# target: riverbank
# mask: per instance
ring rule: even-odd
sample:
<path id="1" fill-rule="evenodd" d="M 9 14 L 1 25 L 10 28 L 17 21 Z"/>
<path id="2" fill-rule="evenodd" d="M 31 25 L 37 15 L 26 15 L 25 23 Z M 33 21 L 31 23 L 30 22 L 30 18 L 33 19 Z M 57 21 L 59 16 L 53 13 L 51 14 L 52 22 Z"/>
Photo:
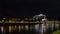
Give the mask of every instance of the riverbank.
<path id="1" fill-rule="evenodd" d="M 60 30 L 58 30 L 52 33 L 50 34 L 60 34 Z"/>

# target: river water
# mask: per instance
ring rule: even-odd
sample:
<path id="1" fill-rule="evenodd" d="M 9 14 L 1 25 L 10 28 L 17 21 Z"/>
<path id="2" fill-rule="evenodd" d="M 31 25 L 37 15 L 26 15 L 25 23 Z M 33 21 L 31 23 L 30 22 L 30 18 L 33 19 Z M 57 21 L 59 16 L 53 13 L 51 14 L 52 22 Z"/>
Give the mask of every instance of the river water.
<path id="1" fill-rule="evenodd" d="M 24 31 L 23 25 L 21 26 L 19 24 L 18 29 L 16 25 L 15 26 L 7 26 L 5 27 L 5 32 L 3 33 L 8 34 L 9 31 L 12 34 L 11 32 L 15 32 L 16 31 L 16 33 L 15 34 L 20 32 L 21 33 L 22 32 L 22 34 L 26 33 L 26 34 L 41 34 L 44 33 L 44 34 L 49 34 L 57 30 L 59 30 L 60 24 L 37 24 L 38 25 L 30 26 L 30 30 L 28 29 L 28 25 L 27 26 L 25 26 L 25 28 L 26 30 Z M 2 34 L 3 31 L 3 26 L 0 25 L 0 34 Z M 44 30 L 44 31 L 43 30 Z M 23 33 L 24 32 L 24 33 Z"/>

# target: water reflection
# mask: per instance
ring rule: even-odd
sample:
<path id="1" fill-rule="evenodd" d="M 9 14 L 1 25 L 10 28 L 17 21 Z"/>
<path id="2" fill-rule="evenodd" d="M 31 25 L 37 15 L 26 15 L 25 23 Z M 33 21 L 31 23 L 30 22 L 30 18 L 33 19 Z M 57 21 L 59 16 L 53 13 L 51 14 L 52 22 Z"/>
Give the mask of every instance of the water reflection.
<path id="1" fill-rule="evenodd" d="M 9 34 L 10 33 L 10 34 L 13 33 L 14 34 L 14 33 L 23 33 L 23 32 L 27 34 L 28 33 L 29 34 L 35 33 L 35 34 L 42 34 L 42 25 L 43 25 L 44 28 L 44 34 L 48 34 L 54 32 L 55 30 L 58 30 L 60 26 L 60 24 L 45 24 L 45 25 L 41 24 L 39 25 L 39 24 L 35 25 L 35 27 L 31 25 L 29 29 L 28 25 L 25 26 L 25 30 L 24 30 L 24 26 L 22 25 L 17 26 L 15 25 L 15 26 L 5 26 L 4 30 L 5 29 L 5 32 L 4 32 L 5 34 Z M 0 33 L 3 34 L 3 26 L 0 26 Z M 8 33 L 8 32 L 10 32 Z M 13 32 L 15 32 L 13 33 Z M 34 29 L 34 30 L 33 29 Z"/>
<path id="2" fill-rule="evenodd" d="M 59 24 L 55 24 L 55 28 L 58 29 L 59 29 Z"/>
<path id="3" fill-rule="evenodd" d="M 52 33 L 54 30 L 54 24 L 52 24 Z"/>
<path id="4" fill-rule="evenodd" d="M 0 34 L 2 34 L 2 26 L 0 24 Z"/>

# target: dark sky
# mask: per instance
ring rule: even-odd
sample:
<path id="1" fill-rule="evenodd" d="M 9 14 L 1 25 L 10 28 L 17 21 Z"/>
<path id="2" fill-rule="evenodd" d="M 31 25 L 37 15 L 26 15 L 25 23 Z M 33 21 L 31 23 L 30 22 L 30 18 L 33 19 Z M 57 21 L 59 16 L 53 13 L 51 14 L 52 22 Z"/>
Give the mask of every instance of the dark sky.
<path id="1" fill-rule="evenodd" d="M 0 4 L 1 2 L 0 7 L 0 14 L 1 16 L 10 17 L 22 17 L 27 16 L 25 17 L 30 17 L 34 15 L 42 13 L 47 15 L 49 17 L 60 17 L 59 14 L 60 16 L 60 11 L 59 13 L 60 9 L 60 2 L 56 0 L 0 0 Z"/>

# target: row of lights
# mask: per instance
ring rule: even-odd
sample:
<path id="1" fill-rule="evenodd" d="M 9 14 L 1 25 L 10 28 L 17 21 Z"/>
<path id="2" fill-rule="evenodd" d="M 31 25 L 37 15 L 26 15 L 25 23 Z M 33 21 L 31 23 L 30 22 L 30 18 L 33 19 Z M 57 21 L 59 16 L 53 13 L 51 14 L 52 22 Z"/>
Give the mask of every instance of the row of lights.
<path id="1" fill-rule="evenodd" d="M 0 23 L 4 23 L 2 22 L 7 23 L 23 23 L 34 22 L 39 22 L 39 20 L 38 19 L 34 20 L 32 19 L 34 18 L 28 18 L 22 19 L 18 18 L 17 20 L 17 18 L 13 18 L 7 19 L 8 18 L 3 18 L 3 20 L 0 20 Z"/>

